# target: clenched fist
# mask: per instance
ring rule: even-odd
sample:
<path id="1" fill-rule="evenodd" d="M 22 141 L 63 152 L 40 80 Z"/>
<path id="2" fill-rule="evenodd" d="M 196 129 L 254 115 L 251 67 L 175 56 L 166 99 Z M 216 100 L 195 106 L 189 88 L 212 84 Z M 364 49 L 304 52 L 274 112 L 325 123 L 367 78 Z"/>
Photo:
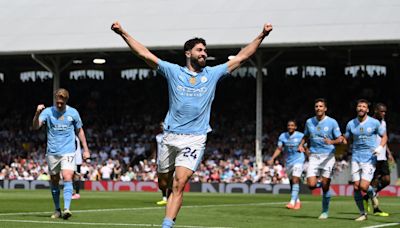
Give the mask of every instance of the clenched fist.
<path id="1" fill-rule="evenodd" d="M 263 34 L 266 36 L 270 35 L 269 34 L 273 29 L 272 24 L 268 23 L 266 25 L 265 23 L 263 30 Z"/>
<path id="2" fill-rule="evenodd" d="M 36 111 L 37 113 L 41 113 L 45 108 L 46 107 L 42 104 L 39 104 L 37 107 Z"/>
<path id="3" fill-rule="evenodd" d="M 121 24 L 117 21 L 116 21 L 111 25 L 111 29 L 116 33 L 120 35 L 123 31 Z"/>

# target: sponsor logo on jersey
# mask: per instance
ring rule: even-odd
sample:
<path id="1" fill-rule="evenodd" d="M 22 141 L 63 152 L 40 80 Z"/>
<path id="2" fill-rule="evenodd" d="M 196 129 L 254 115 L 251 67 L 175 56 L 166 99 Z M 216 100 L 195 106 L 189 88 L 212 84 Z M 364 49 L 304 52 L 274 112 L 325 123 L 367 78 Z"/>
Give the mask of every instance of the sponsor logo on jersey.
<path id="1" fill-rule="evenodd" d="M 54 124 L 53 127 L 54 130 L 57 131 L 63 131 L 68 130 L 68 125 L 62 124 Z"/>
<path id="2" fill-rule="evenodd" d="M 177 90 L 180 94 L 181 95 L 191 97 L 199 97 L 204 95 L 207 91 L 208 90 L 207 87 L 195 88 L 191 88 L 179 85 L 177 86 Z"/>

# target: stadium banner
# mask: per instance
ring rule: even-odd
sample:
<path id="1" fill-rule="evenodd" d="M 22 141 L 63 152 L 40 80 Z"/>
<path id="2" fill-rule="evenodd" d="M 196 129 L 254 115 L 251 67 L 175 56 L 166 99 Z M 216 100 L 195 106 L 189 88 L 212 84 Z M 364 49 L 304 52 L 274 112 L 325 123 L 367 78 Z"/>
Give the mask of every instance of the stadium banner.
<path id="1" fill-rule="evenodd" d="M 0 189 L 23 189 L 27 190 L 44 189 L 49 189 L 50 187 L 49 181 L 33 180 L 34 181 L 20 180 L 4 180 L 0 181 Z"/>
<path id="2" fill-rule="evenodd" d="M 331 195 L 334 196 L 353 196 L 353 192 L 354 188 L 353 185 L 341 184 L 332 184 L 330 187 Z M 388 196 L 399 197 L 400 195 L 400 186 L 390 185 L 389 185 L 379 192 L 379 196 Z M 312 191 L 313 196 L 314 195 L 322 195 L 322 189 L 320 188 Z"/>
<path id="3" fill-rule="evenodd" d="M 119 181 L 84 181 L 83 188 L 83 189 L 91 191 L 126 191 L 147 192 L 155 192 L 159 191 L 158 184 L 157 182 L 149 181 L 146 182 L 142 181 L 131 181 L 127 182 Z M 190 187 L 188 184 L 185 188 L 185 191 L 189 191 Z"/>
<path id="4" fill-rule="evenodd" d="M 286 184 L 262 184 L 256 183 L 252 184 L 242 183 L 190 183 L 190 192 L 215 193 L 232 193 L 251 194 L 266 193 L 279 194 L 290 193 L 290 185 Z M 300 191 L 303 194 L 311 194 L 311 191 L 303 184 Z"/>
<path id="5" fill-rule="evenodd" d="M 277 194 L 290 193 L 290 186 L 283 184 L 272 185 L 270 184 L 257 184 L 235 183 L 188 183 L 185 188 L 184 192 L 223 193 L 238 193 L 245 194 L 268 193 Z M 154 192 L 159 191 L 157 182 L 152 182 L 132 181 L 128 182 L 116 181 L 81 181 L 81 189 L 89 191 L 121 191 Z M 5 180 L 0 182 L 0 189 L 23 189 L 27 190 L 44 189 L 49 189 L 50 186 L 48 181 L 40 181 L 36 180 L 32 181 L 20 180 Z M 301 193 L 306 194 L 311 194 L 311 193 L 306 186 L 301 186 Z"/>
<path id="6" fill-rule="evenodd" d="M 284 184 L 265 184 L 227 183 L 188 183 L 185 188 L 185 192 L 219 193 L 260 194 L 286 194 L 290 193 L 290 185 Z M 81 189 L 88 191 L 121 191 L 144 192 L 155 192 L 159 191 L 157 182 L 131 181 L 132 182 L 112 181 L 81 181 Z M 23 180 L 0 180 L 0 189 L 23 189 L 27 190 L 46 189 L 50 188 L 49 182 L 36 180 L 31 181 Z M 331 194 L 334 196 L 353 196 L 353 185 L 341 184 L 333 184 L 331 187 Z M 400 197 L 400 186 L 390 185 L 379 192 L 379 196 L 389 196 Z M 303 194 L 322 195 L 322 191 L 320 188 L 310 191 L 306 185 L 301 185 L 300 193 Z"/>

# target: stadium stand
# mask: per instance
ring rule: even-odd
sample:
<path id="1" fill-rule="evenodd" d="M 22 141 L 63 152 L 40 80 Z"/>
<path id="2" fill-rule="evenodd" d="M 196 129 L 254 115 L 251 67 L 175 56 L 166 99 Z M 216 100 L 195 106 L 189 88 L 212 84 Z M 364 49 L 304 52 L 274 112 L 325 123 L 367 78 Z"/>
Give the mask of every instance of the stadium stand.
<path id="1" fill-rule="evenodd" d="M 82 165 L 83 180 L 126 180 L 154 181 L 156 177 L 155 150 L 155 137 L 159 121 L 163 119 L 168 105 L 166 86 L 161 76 L 132 81 L 116 78 L 100 80 L 86 79 L 76 81 L 65 79 L 62 83 L 72 94 L 69 104 L 80 109 L 92 155 L 91 161 Z M 343 132 L 346 122 L 354 115 L 353 102 L 361 96 L 374 102 L 384 102 L 388 104 L 389 111 L 387 120 L 390 134 L 390 146 L 397 152 L 400 144 L 398 128 L 399 120 L 395 97 L 396 89 L 391 76 L 374 76 L 354 77 L 343 75 L 332 77 L 328 76 L 316 77 L 307 76 L 303 78 L 294 76 L 266 77 L 264 81 L 264 91 L 263 160 L 266 161 L 273 152 L 279 135 L 285 128 L 286 121 L 293 118 L 297 120 L 302 131 L 305 119 L 312 115 L 311 108 L 315 97 L 327 97 L 329 109 L 328 114 L 337 119 Z M 192 182 L 208 182 L 287 183 L 287 178 L 282 168 L 277 165 L 273 167 L 262 166 L 262 172 L 257 173 L 254 167 L 254 143 L 255 119 L 252 113 L 255 108 L 255 79 L 251 77 L 230 77 L 220 84 L 214 104 L 211 125 L 215 129 L 208 137 L 208 144 L 201 167 L 193 177 Z M 31 129 L 32 114 L 38 101 L 51 104 L 50 81 L 23 82 L 16 80 L 8 83 L 0 83 L 2 97 L 8 97 L 0 108 L 0 113 L 3 117 L 0 121 L 0 179 L 44 180 L 48 178 L 46 171 L 45 155 L 46 137 L 44 129 L 38 134 Z M 345 149 L 338 147 L 338 161 L 336 167 L 337 171 L 347 170 L 351 154 L 345 154 Z"/>

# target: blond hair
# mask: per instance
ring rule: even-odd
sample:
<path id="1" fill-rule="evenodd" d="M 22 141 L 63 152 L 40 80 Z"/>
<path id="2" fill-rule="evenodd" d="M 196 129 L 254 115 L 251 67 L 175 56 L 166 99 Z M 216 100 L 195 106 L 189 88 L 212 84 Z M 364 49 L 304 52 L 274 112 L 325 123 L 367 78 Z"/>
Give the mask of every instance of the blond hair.
<path id="1" fill-rule="evenodd" d="M 60 88 L 56 90 L 54 94 L 55 99 L 56 98 L 60 98 L 66 101 L 69 99 L 69 93 L 66 89 L 62 88 Z"/>

